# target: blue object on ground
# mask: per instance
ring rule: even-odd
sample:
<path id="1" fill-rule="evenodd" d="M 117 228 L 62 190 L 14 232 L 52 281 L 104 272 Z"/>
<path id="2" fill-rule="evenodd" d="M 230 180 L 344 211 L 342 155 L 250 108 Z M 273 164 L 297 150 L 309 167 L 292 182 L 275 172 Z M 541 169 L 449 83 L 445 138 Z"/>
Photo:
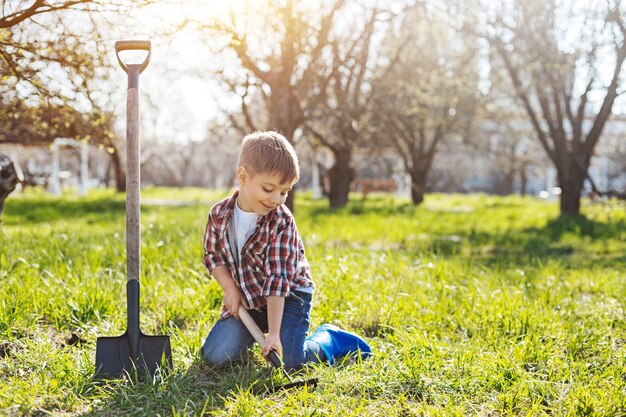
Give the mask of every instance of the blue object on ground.
<path id="1" fill-rule="evenodd" d="M 307 339 L 319 344 L 327 358 L 328 362 L 332 365 L 337 358 L 353 353 L 360 352 L 363 359 L 370 358 L 373 354 L 371 349 L 364 339 L 354 333 L 343 330 L 331 324 L 323 324 Z"/>

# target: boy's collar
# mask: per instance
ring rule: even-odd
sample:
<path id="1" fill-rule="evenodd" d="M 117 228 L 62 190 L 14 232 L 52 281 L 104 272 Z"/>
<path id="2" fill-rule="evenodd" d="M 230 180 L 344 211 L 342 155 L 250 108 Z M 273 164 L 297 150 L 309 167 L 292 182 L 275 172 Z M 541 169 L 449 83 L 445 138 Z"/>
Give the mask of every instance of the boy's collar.
<path id="1" fill-rule="evenodd" d="M 239 193 L 239 188 L 233 194 L 226 202 L 224 208 L 221 213 L 221 217 L 228 221 L 232 218 L 234 212 L 237 199 Z M 259 216 L 257 223 L 262 222 L 260 223 L 267 221 L 272 215 L 276 215 L 276 211 L 279 209 L 276 209 L 267 214 L 263 216 Z"/>
<path id="2" fill-rule="evenodd" d="M 235 207 L 237 199 L 239 194 L 239 190 L 237 189 L 229 199 L 226 203 L 225 208 L 225 214 L 227 214 L 232 213 Z"/>

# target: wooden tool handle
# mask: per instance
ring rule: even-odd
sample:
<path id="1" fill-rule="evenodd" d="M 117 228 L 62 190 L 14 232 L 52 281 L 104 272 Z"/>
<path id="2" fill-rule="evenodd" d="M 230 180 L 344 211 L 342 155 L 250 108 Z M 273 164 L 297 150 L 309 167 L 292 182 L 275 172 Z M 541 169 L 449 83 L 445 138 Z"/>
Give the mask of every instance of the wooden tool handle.
<path id="1" fill-rule="evenodd" d="M 151 45 L 149 41 L 117 41 L 116 46 L 116 52 L 119 64 L 127 74 L 129 83 L 127 91 L 126 116 L 126 146 L 127 150 L 126 171 L 126 264 L 127 274 L 127 316 L 130 354 L 133 361 L 139 357 L 141 332 L 139 326 L 139 316 L 140 294 L 139 278 L 141 266 L 140 243 L 140 172 L 139 105 L 138 82 L 139 74 L 145 69 L 149 62 Z M 148 55 L 142 64 L 136 64 L 126 65 L 119 56 L 120 51 L 137 49 L 148 51 Z"/>
<path id="2" fill-rule="evenodd" d="M 266 341 L 265 337 L 263 333 L 259 328 L 244 306 L 240 304 L 238 312 L 239 317 L 255 340 L 261 347 L 262 349 L 265 347 Z M 275 350 L 271 350 L 266 358 L 271 364 L 277 368 L 279 368 L 283 365 L 279 355 Z"/>
<path id="3" fill-rule="evenodd" d="M 127 102 L 127 127 L 126 131 L 127 143 L 126 203 L 126 243 L 127 265 L 127 280 L 139 279 L 140 265 L 140 171 L 139 149 L 140 147 L 139 140 L 139 111 L 138 88 L 128 89 Z"/>
<path id="4" fill-rule="evenodd" d="M 239 316 L 241 320 L 244 324 L 247 329 L 251 334 L 257 343 L 263 348 L 265 347 L 265 336 L 254 321 L 244 306 L 240 305 L 238 310 Z"/>
<path id="5" fill-rule="evenodd" d="M 139 104 L 138 83 L 139 75 L 147 66 L 150 60 L 151 48 L 150 41 L 125 40 L 116 42 L 115 49 L 119 64 L 128 75 L 128 82 L 126 116 L 127 163 L 126 182 L 126 244 L 127 266 L 127 281 L 139 280 L 140 267 L 140 173 Z M 127 64 L 121 59 L 119 52 L 128 50 L 143 50 L 149 52 L 141 64 Z"/>

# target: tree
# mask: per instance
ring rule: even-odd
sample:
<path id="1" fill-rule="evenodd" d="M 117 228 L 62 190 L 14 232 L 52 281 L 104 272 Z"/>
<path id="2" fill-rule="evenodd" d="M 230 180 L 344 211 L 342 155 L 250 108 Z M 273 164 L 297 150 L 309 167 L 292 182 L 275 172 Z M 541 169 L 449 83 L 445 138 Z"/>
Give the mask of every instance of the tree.
<path id="1" fill-rule="evenodd" d="M 515 120 L 506 120 L 501 122 L 488 132 L 491 140 L 487 141 L 488 145 L 488 155 L 492 166 L 493 192 L 499 195 L 509 195 L 514 193 L 516 181 L 519 186 L 520 195 L 526 195 L 528 191 L 528 175 L 530 170 L 541 162 L 533 146 L 535 141 L 530 138 L 524 130 L 516 126 Z"/>
<path id="2" fill-rule="evenodd" d="M 385 42 L 388 65 L 378 73 L 374 84 L 375 118 L 376 134 L 380 137 L 386 137 L 397 150 L 411 179 L 411 197 L 414 204 L 423 202 L 428 176 L 436 154 L 443 143 L 455 134 L 469 136 L 469 129 L 481 102 L 478 89 L 477 50 L 471 39 L 467 41 L 459 35 L 458 24 L 453 24 L 457 18 L 462 20 L 462 15 L 438 10 L 418 3 L 406 10 L 399 32 L 391 33 Z"/>
<path id="3" fill-rule="evenodd" d="M 100 0 L 67 0 L 51 1 L 36 0 L 32 3 L 3 1 L 0 23 L 0 143 L 17 143 L 25 145 L 45 145 L 60 137 L 89 141 L 92 145 L 101 145 L 108 150 L 115 168 L 117 189 L 122 192 L 125 187 L 125 178 L 114 130 L 114 114 L 106 100 L 107 93 L 93 94 L 103 88 L 109 73 L 104 69 L 110 66 L 108 59 L 110 44 L 102 34 L 108 27 L 105 15 L 121 14 L 130 7 L 148 4 L 151 0 L 133 4 Z"/>
<path id="4" fill-rule="evenodd" d="M 334 162 L 328 173 L 329 186 L 328 195 L 331 207 L 342 207 L 347 204 L 350 187 L 354 174 L 351 164 L 354 147 L 366 144 L 369 133 L 369 121 L 372 109 L 371 101 L 373 90 L 371 84 L 377 63 L 377 54 L 376 35 L 385 28 L 379 28 L 379 23 L 389 20 L 388 13 L 382 10 L 377 2 L 374 7 L 368 10 L 350 10 L 351 20 L 346 19 L 344 27 L 335 31 L 328 50 L 327 64 L 322 77 L 318 77 L 314 95 L 308 103 L 306 115 L 306 130 L 313 134 L 318 143 L 328 148 L 334 157 Z"/>
<path id="5" fill-rule="evenodd" d="M 619 94 L 620 76 L 626 53 L 626 28 L 622 19 L 623 9 L 620 2 L 607 1 L 602 7 L 598 2 L 570 2 L 561 4 L 557 1 L 525 1 L 503 2 L 486 14 L 486 30 L 482 34 L 489 42 L 492 49 L 493 66 L 500 64 L 512 84 L 512 92 L 524 109 L 539 141 L 557 171 L 557 181 L 561 190 L 560 209 L 561 215 L 579 215 L 581 194 L 593 154 L 604 127 L 611 114 L 613 105 Z M 596 97 L 601 98 L 594 103 Z"/>
<path id="6" fill-rule="evenodd" d="M 280 132 L 294 143 L 296 130 L 303 125 L 305 101 L 318 74 L 318 62 L 328 43 L 328 36 L 337 12 L 342 7 L 346 0 L 335 0 L 312 6 L 292 0 L 283 0 L 264 3 L 255 7 L 250 4 L 239 13 L 209 23 L 194 22 L 199 28 L 209 33 L 213 38 L 218 37 L 224 41 L 222 46 L 235 55 L 240 65 L 239 71 L 227 68 L 220 72 L 221 78 L 230 91 L 238 96 L 245 125 L 238 124 L 236 118 L 231 117 L 231 121 L 243 132 L 272 129 Z M 262 114 L 254 116 L 250 107 L 254 100 L 261 101 L 264 106 Z M 293 210 L 294 191 L 287 198 L 287 205 Z"/>
<path id="7" fill-rule="evenodd" d="M 234 146 L 224 146 L 223 137 L 235 137 L 237 132 L 231 132 L 232 128 L 221 124 L 210 124 L 205 139 L 200 141 L 191 140 L 181 143 L 172 142 L 164 143 L 157 140 L 147 140 L 143 141 L 141 164 L 142 170 L 141 174 L 146 183 L 154 185 L 179 187 L 185 186 L 229 189 L 235 181 L 235 170 L 224 169 L 225 166 L 234 166 L 238 159 L 238 148 Z"/>
<path id="8" fill-rule="evenodd" d="M 93 145 L 98 145 L 107 150 L 111 157 L 116 179 L 116 186 L 119 191 L 124 191 L 125 177 L 124 172 L 120 158 L 113 124 L 115 119 L 113 113 L 94 108 L 88 113 L 83 113 L 68 105 L 54 105 L 49 102 L 35 106 L 29 105 L 25 102 L 17 100 L 8 102 L 0 98 L 0 109 L 4 109 L 0 115 L 0 143 L 11 144 L 18 144 L 26 146 L 46 146 L 50 144 L 57 138 L 69 138 L 88 142 Z"/>
<path id="9" fill-rule="evenodd" d="M 68 20 L 69 13 L 78 11 L 89 13 L 99 2 L 92 0 L 74 0 L 51 2 L 37 0 L 29 6 L 24 6 L 22 2 L 2 2 L 2 14 L 0 18 L 0 62 L 0 89 L 3 106 L 13 106 L 17 103 L 23 102 L 20 108 L 28 112 L 39 105 L 55 107 L 57 110 L 70 107 L 87 106 L 88 92 L 86 88 L 90 80 L 95 79 L 97 70 L 103 66 L 103 57 L 106 51 L 97 31 L 87 34 L 74 32 Z M 13 107 L 3 107 L 8 110 Z"/>
<path id="10" fill-rule="evenodd" d="M 528 122 L 525 112 L 512 99 L 508 90 L 509 86 L 506 79 L 502 80 L 497 72 L 491 75 L 489 93 L 480 125 L 480 139 L 472 142 L 475 149 L 479 151 L 481 155 L 485 155 L 491 167 L 492 191 L 497 194 L 508 195 L 514 193 L 517 184 L 521 195 L 526 195 L 533 184 L 529 184 L 529 177 L 538 171 L 543 171 L 549 162 L 539 142 L 535 140 L 534 130 Z M 536 188 L 539 184 L 534 184 L 533 192 L 539 192 Z"/>

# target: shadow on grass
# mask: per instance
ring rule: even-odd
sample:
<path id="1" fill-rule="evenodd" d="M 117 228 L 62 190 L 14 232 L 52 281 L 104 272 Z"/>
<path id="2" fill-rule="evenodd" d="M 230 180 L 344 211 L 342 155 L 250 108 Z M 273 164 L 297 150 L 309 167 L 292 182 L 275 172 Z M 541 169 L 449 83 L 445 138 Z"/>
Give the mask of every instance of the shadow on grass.
<path id="1" fill-rule="evenodd" d="M 62 220 L 79 219 L 92 216 L 103 216 L 109 219 L 125 216 L 125 201 L 108 198 L 98 198 L 100 199 L 79 200 L 51 199 L 43 201 L 40 200 L 34 201 L 27 199 L 16 199 L 7 203 L 3 217 L 4 224 L 9 225 L 18 225 L 24 223 L 30 223 L 35 224 Z"/>
<path id="2" fill-rule="evenodd" d="M 313 200 L 305 200 L 305 205 L 309 204 L 310 208 L 306 208 L 306 213 L 314 218 L 321 216 L 325 216 L 340 213 L 357 216 L 370 214 L 379 215 L 410 215 L 420 208 L 409 202 L 404 203 L 400 203 L 392 196 L 383 196 L 366 199 L 351 199 L 346 207 L 338 208 L 332 208 L 326 203 L 323 204 L 318 202 L 312 203 Z"/>
<path id="3" fill-rule="evenodd" d="M 123 195 L 115 199 L 108 197 L 74 200 L 52 198 L 45 200 L 14 199 L 6 205 L 2 219 L 3 223 L 8 226 L 18 226 L 22 224 L 37 224 L 61 221 L 85 221 L 89 223 L 108 223 L 116 221 L 122 221 L 125 217 L 126 203 Z M 182 205 L 152 204 L 141 203 L 141 213 L 159 212 L 165 210 L 171 215 L 177 212 L 186 210 L 186 206 Z M 195 205 L 194 202 L 188 205 Z"/>
<path id="4" fill-rule="evenodd" d="M 596 258 L 612 258 L 611 262 L 622 259 L 615 254 L 616 242 L 622 242 L 626 233 L 626 221 L 622 219 L 609 222 L 602 222 L 580 216 L 561 216 L 551 220 L 543 227 L 531 227 L 519 230 L 484 230 L 468 229 L 455 231 L 447 235 L 433 233 L 427 240 L 413 239 L 408 235 L 406 241 L 400 241 L 396 247 L 407 252 L 425 252 L 444 257 L 459 256 L 469 256 L 488 262 L 524 263 L 531 259 L 568 259 L 588 255 L 589 260 Z M 40 200 L 20 199 L 10 200 L 5 209 L 4 224 L 8 226 L 28 223 L 35 224 L 76 219 L 85 221 L 90 224 L 122 222 L 125 215 L 125 200 L 121 195 L 115 198 L 107 197 L 74 200 L 53 198 Z M 320 202 L 305 196 L 300 200 L 297 215 L 317 218 L 341 214 L 353 216 L 363 216 L 372 215 L 390 218 L 407 216 L 418 219 L 423 206 L 416 206 L 407 201 L 399 201 L 392 196 L 376 196 L 366 199 L 352 198 L 346 207 L 338 209 L 329 208 L 326 201 Z M 150 206 L 141 205 L 143 214 L 167 210 L 167 216 L 174 216 L 187 208 Z M 524 207 L 524 202 L 494 200 L 483 207 Z M 468 222 L 478 222 L 487 212 L 468 216 Z M 463 211 L 454 211 L 455 207 L 450 207 L 444 212 L 457 213 L 459 217 L 465 215 Z M 506 216 L 501 224 L 506 227 Z"/>
<path id="5" fill-rule="evenodd" d="M 588 237 L 592 239 L 598 239 L 619 238 L 620 234 L 626 231 L 626 222 L 623 220 L 616 221 L 609 223 L 598 222 L 587 218 L 581 215 L 576 216 L 566 215 L 562 215 L 557 218 L 550 221 L 546 227 L 545 230 L 553 240 L 558 240 L 566 233 L 572 233 L 584 237 Z"/>
<path id="6" fill-rule="evenodd" d="M 224 407 L 227 400 L 231 395 L 252 391 L 260 382 L 269 379 L 271 375 L 265 367 L 253 364 L 249 361 L 217 369 L 211 367 L 198 359 L 185 371 L 175 372 L 167 377 L 164 382 L 120 380 L 109 381 L 103 380 L 94 380 L 85 394 L 99 399 L 93 409 L 80 415 L 83 416 L 100 416 L 121 415 L 126 416 L 171 415 L 174 409 L 180 415 L 204 415 Z"/>
<path id="7" fill-rule="evenodd" d="M 500 232 L 492 232 L 472 230 L 468 232 L 462 231 L 455 235 L 435 236 L 428 245 L 418 249 L 444 257 L 459 256 L 469 254 L 472 258 L 481 260 L 489 264 L 503 264 L 520 265 L 535 259 L 567 260 L 577 266 L 590 264 L 599 265 L 603 264 L 610 265 L 626 260 L 626 255 L 616 252 L 611 242 L 621 242 L 626 231 L 626 222 L 621 220 L 608 223 L 595 221 L 581 216 L 561 216 L 548 222 L 545 227 L 532 227 L 524 229 Z"/>

